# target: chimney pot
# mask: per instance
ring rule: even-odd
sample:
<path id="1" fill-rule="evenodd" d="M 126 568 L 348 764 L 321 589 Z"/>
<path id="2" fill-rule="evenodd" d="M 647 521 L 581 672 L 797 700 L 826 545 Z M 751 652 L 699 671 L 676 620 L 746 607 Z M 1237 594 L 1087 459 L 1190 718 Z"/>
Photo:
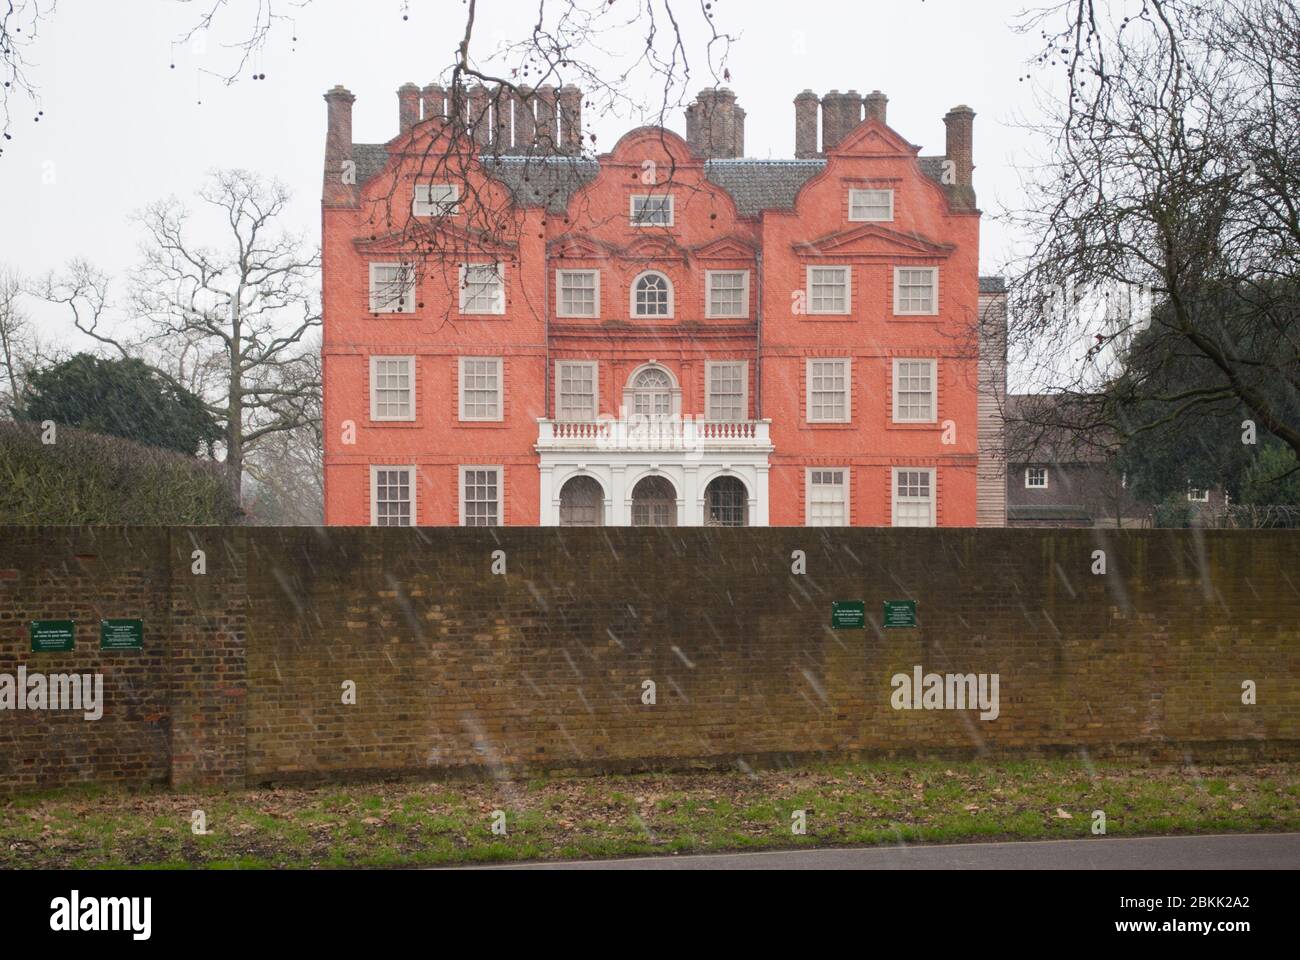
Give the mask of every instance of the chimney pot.
<path id="1" fill-rule="evenodd" d="M 687 109 L 687 140 L 694 151 L 708 159 L 730 159 L 744 155 L 744 110 L 737 106 L 735 93 L 726 87 L 700 90 L 695 101 Z"/>
<path id="2" fill-rule="evenodd" d="M 422 92 L 423 108 L 422 120 L 427 120 L 435 118 L 445 118 L 446 114 L 445 97 L 445 91 L 439 84 L 431 83 L 424 87 Z"/>
<path id="3" fill-rule="evenodd" d="M 559 132 L 557 110 L 557 91 L 553 85 L 547 84 L 538 87 L 536 91 L 535 120 L 535 129 L 538 151 L 543 155 L 551 155 L 559 150 Z"/>
<path id="4" fill-rule="evenodd" d="M 576 85 L 566 84 L 558 91 L 561 152 L 570 155 L 579 155 L 582 147 L 582 92 Z"/>
<path id="5" fill-rule="evenodd" d="M 818 118 L 819 98 L 812 90 L 806 89 L 794 98 L 796 127 L 795 136 L 795 157 L 802 159 L 810 159 L 818 156 Z"/>
<path id="6" fill-rule="evenodd" d="M 864 98 L 866 119 L 875 119 L 883 124 L 888 122 L 886 121 L 888 97 L 879 90 L 874 90 Z"/>
<path id="7" fill-rule="evenodd" d="M 944 117 L 946 129 L 946 149 L 947 159 L 952 163 L 957 195 L 965 205 L 974 208 L 975 202 L 972 177 L 973 169 L 973 122 L 975 113 L 970 107 L 963 104 L 953 108 Z"/>

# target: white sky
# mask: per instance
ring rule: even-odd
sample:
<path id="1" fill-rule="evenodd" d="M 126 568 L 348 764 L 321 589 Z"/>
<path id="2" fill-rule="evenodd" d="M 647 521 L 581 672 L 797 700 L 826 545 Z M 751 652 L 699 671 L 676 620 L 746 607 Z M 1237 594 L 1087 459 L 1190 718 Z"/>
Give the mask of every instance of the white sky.
<path id="1" fill-rule="evenodd" d="M 220 46 L 251 22 L 258 0 L 228 0 L 228 36 L 210 36 L 203 53 L 172 43 L 211 2 L 178 3 L 173 0 L 59 0 L 56 16 L 31 54 L 45 116 L 34 124 L 27 103 L 16 97 L 13 136 L 0 160 L 0 262 L 36 276 L 80 256 L 115 275 L 119 293 L 136 256 L 141 231 L 129 216 L 148 202 L 173 194 L 188 198 L 213 167 L 241 166 L 285 181 L 295 193 L 289 226 L 315 241 L 319 236 L 319 197 L 325 129 L 324 91 L 338 82 L 355 92 L 354 140 L 382 143 L 397 133 L 396 87 L 409 80 L 424 85 L 449 64 L 465 17 L 462 0 L 316 0 L 300 10 L 281 0 L 275 6 L 295 15 L 296 25 L 278 26 L 254 67 L 266 80 L 243 78 L 229 88 L 199 69 L 232 70 L 235 55 Z M 960 102 L 975 108 L 975 185 L 984 212 L 981 272 L 996 272 L 1012 239 L 994 217 L 1002 206 L 1016 206 L 1019 180 L 1014 164 L 1026 162 L 1032 144 L 1012 123 L 1032 111 L 1031 84 L 1019 82 L 1036 43 L 1011 29 L 1024 0 L 750 0 L 716 0 L 717 24 L 740 37 L 730 53 L 731 86 L 746 111 L 746 154 L 758 157 L 793 157 L 793 98 L 800 90 L 883 90 L 889 97 L 889 124 L 929 154 L 944 152 L 943 113 Z M 516 37 L 535 10 L 534 0 L 479 0 L 479 54 L 485 57 L 498 37 Z M 80 346 L 64 313 L 32 308 L 45 336 Z M 637 119 L 587 117 L 605 150 Z M 670 125 L 684 133 L 684 118 L 675 115 Z M 700 68 L 698 87 L 711 83 Z"/>

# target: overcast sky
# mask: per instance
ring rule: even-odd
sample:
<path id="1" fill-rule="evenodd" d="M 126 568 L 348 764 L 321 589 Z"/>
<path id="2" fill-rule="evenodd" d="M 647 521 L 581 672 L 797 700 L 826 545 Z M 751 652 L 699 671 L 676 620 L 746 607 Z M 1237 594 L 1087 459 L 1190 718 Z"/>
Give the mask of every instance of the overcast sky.
<path id="1" fill-rule="evenodd" d="M 247 33 L 259 0 L 229 0 L 221 26 L 199 48 L 174 42 L 209 4 L 168 0 L 59 0 L 57 13 L 31 55 L 45 115 L 35 124 L 28 104 L 17 98 L 13 134 L 0 161 L 0 263 L 41 275 L 72 257 L 84 257 L 120 279 L 136 261 L 140 232 L 129 216 L 150 201 L 172 194 L 188 197 L 213 167 L 242 166 L 284 180 L 295 193 L 289 226 L 316 241 L 325 123 L 324 91 L 338 82 L 355 92 L 354 140 L 381 143 L 397 133 L 396 88 L 405 81 L 427 84 L 449 65 L 465 19 L 462 0 L 315 0 L 303 8 L 276 1 L 296 22 L 279 24 L 245 76 L 229 87 L 201 71 L 230 72 L 238 58 L 221 43 Z M 889 124 L 928 154 L 944 152 L 943 113 L 960 102 L 975 108 L 975 183 L 983 211 L 981 271 L 995 272 L 1013 240 L 995 219 L 1000 208 L 1018 203 L 1018 164 L 1025 163 L 1033 144 L 1012 124 L 1032 111 L 1030 84 L 1019 81 L 1036 46 L 1012 28 L 1024 0 L 796 0 L 716 0 L 718 26 L 739 35 L 729 57 L 730 83 L 746 113 L 746 154 L 757 157 L 793 157 L 794 97 L 800 90 L 883 90 L 889 97 Z M 534 0 L 479 0 L 478 48 L 485 57 L 498 39 L 516 37 L 535 9 Z M 587 116 L 604 150 L 641 118 Z M 46 334 L 79 345 L 62 313 L 37 312 Z M 695 43 L 704 39 L 697 14 L 684 19 Z M 669 126 L 684 133 L 684 118 L 674 115 Z M 699 63 L 700 87 L 710 83 Z"/>

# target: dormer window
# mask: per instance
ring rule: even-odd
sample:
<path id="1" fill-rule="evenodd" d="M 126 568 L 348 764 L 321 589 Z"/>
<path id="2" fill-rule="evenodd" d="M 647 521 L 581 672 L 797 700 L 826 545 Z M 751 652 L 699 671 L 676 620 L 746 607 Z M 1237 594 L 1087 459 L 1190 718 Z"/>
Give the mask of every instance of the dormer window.
<path id="1" fill-rule="evenodd" d="M 451 183 L 426 183 L 415 185 L 412 213 L 418 217 L 426 217 L 446 215 L 455 215 L 458 211 L 460 196 L 459 185 Z"/>
<path id="2" fill-rule="evenodd" d="M 670 194 L 657 194 L 655 195 L 632 195 L 630 203 L 630 218 L 632 226 L 672 226 L 674 222 L 674 197 Z"/>
<path id="3" fill-rule="evenodd" d="M 850 189 L 849 194 L 849 221 L 892 221 L 894 217 L 893 211 L 894 193 L 893 189 Z"/>

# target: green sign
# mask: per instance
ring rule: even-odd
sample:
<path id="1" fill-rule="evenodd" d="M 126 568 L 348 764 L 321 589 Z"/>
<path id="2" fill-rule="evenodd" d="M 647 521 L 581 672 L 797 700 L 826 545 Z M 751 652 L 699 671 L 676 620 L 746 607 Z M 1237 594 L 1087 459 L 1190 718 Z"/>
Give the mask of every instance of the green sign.
<path id="1" fill-rule="evenodd" d="M 75 650 L 75 623 L 71 620 L 32 620 L 30 624 L 30 632 L 31 652 L 67 652 Z"/>
<path id="2" fill-rule="evenodd" d="M 897 601 L 885 601 L 883 607 L 883 627 L 888 628 L 914 628 L 916 624 L 916 600 L 899 600 Z"/>
<path id="3" fill-rule="evenodd" d="M 833 629 L 860 629 L 865 627 L 865 605 L 863 601 L 832 601 L 831 625 Z"/>
<path id="4" fill-rule="evenodd" d="M 141 650 L 143 646 L 143 622 L 138 619 L 101 619 L 100 650 Z"/>

